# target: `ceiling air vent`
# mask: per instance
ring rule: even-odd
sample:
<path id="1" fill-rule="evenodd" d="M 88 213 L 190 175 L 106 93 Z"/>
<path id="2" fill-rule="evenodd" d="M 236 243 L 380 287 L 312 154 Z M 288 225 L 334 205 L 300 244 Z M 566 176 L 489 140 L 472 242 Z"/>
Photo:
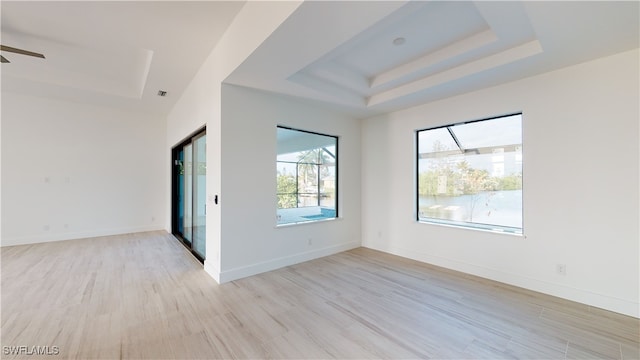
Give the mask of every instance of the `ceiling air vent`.
<path id="1" fill-rule="evenodd" d="M 167 94 L 167 92 L 162 90 L 159 90 L 157 94 L 158 96 L 165 97 Z"/>

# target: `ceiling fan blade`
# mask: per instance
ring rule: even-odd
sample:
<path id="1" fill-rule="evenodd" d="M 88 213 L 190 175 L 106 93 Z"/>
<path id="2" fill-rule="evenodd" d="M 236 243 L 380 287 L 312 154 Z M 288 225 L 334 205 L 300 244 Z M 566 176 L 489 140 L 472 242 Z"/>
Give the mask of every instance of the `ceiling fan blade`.
<path id="1" fill-rule="evenodd" d="M 9 63 L 11 62 L 7 60 L 4 56 L 0 55 L 0 63 Z"/>
<path id="2" fill-rule="evenodd" d="M 45 56 L 42 54 L 33 52 L 25 50 L 15 48 L 3 45 L 0 45 L 0 50 L 14 53 L 24 55 L 36 57 L 45 59 Z"/>

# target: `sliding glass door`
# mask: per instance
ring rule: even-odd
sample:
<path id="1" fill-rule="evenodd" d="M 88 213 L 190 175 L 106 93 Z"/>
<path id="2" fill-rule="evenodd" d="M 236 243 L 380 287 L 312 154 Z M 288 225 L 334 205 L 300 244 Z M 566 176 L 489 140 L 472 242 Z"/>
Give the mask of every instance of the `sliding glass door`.
<path id="1" fill-rule="evenodd" d="M 172 203 L 172 232 L 199 260 L 204 261 L 206 253 L 206 131 L 202 130 L 189 138 L 173 149 L 173 167 L 172 186 L 173 190 Z"/>
<path id="2" fill-rule="evenodd" d="M 202 134 L 193 141 L 193 157 L 194 161 L 193 178 L 193 198 L 192 202 L 193 215 L 192 226 L 193 250 L 203 258 L 205 257 L 206 233 L 206 135 Z"/>

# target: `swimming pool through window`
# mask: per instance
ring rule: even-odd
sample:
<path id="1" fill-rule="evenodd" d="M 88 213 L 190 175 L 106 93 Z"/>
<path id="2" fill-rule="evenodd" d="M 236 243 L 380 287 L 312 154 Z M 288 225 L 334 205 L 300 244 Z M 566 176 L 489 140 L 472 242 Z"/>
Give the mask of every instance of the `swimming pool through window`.
<path id="1" fill-rule="evenodd" d="M 283 127 L 277 127 L 277 156 L 276 160 L 277 196 L 277 206 L 276 213 L 277 225 L 316 221 L 337 218 L 337 161 L 338 141 L 337 137 Z"/>

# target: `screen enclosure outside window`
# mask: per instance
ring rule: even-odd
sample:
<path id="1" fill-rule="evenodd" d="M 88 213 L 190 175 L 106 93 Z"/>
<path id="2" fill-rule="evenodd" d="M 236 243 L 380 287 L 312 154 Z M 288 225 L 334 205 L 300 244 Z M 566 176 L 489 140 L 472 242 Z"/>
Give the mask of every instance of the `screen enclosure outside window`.
<path id="1" fill-rule="evenodd" d="M 276 214 L 277 225 L 289 224 L 333 219 L 337 217 L 337 165 L 338 137 L 282 127 L 277 127 L 277 138 L 276 176 L 277 184 L 276 195 L 277 199 Z"/>
<path id="2" fill-rule="evenodd" d="M 417 217 L 418 221 L 522 234 L 523 226 L 522 194 L 523 186 L 522 123 L 522 113 L 489 119 L 456 124 L 417 131 Z"/>

